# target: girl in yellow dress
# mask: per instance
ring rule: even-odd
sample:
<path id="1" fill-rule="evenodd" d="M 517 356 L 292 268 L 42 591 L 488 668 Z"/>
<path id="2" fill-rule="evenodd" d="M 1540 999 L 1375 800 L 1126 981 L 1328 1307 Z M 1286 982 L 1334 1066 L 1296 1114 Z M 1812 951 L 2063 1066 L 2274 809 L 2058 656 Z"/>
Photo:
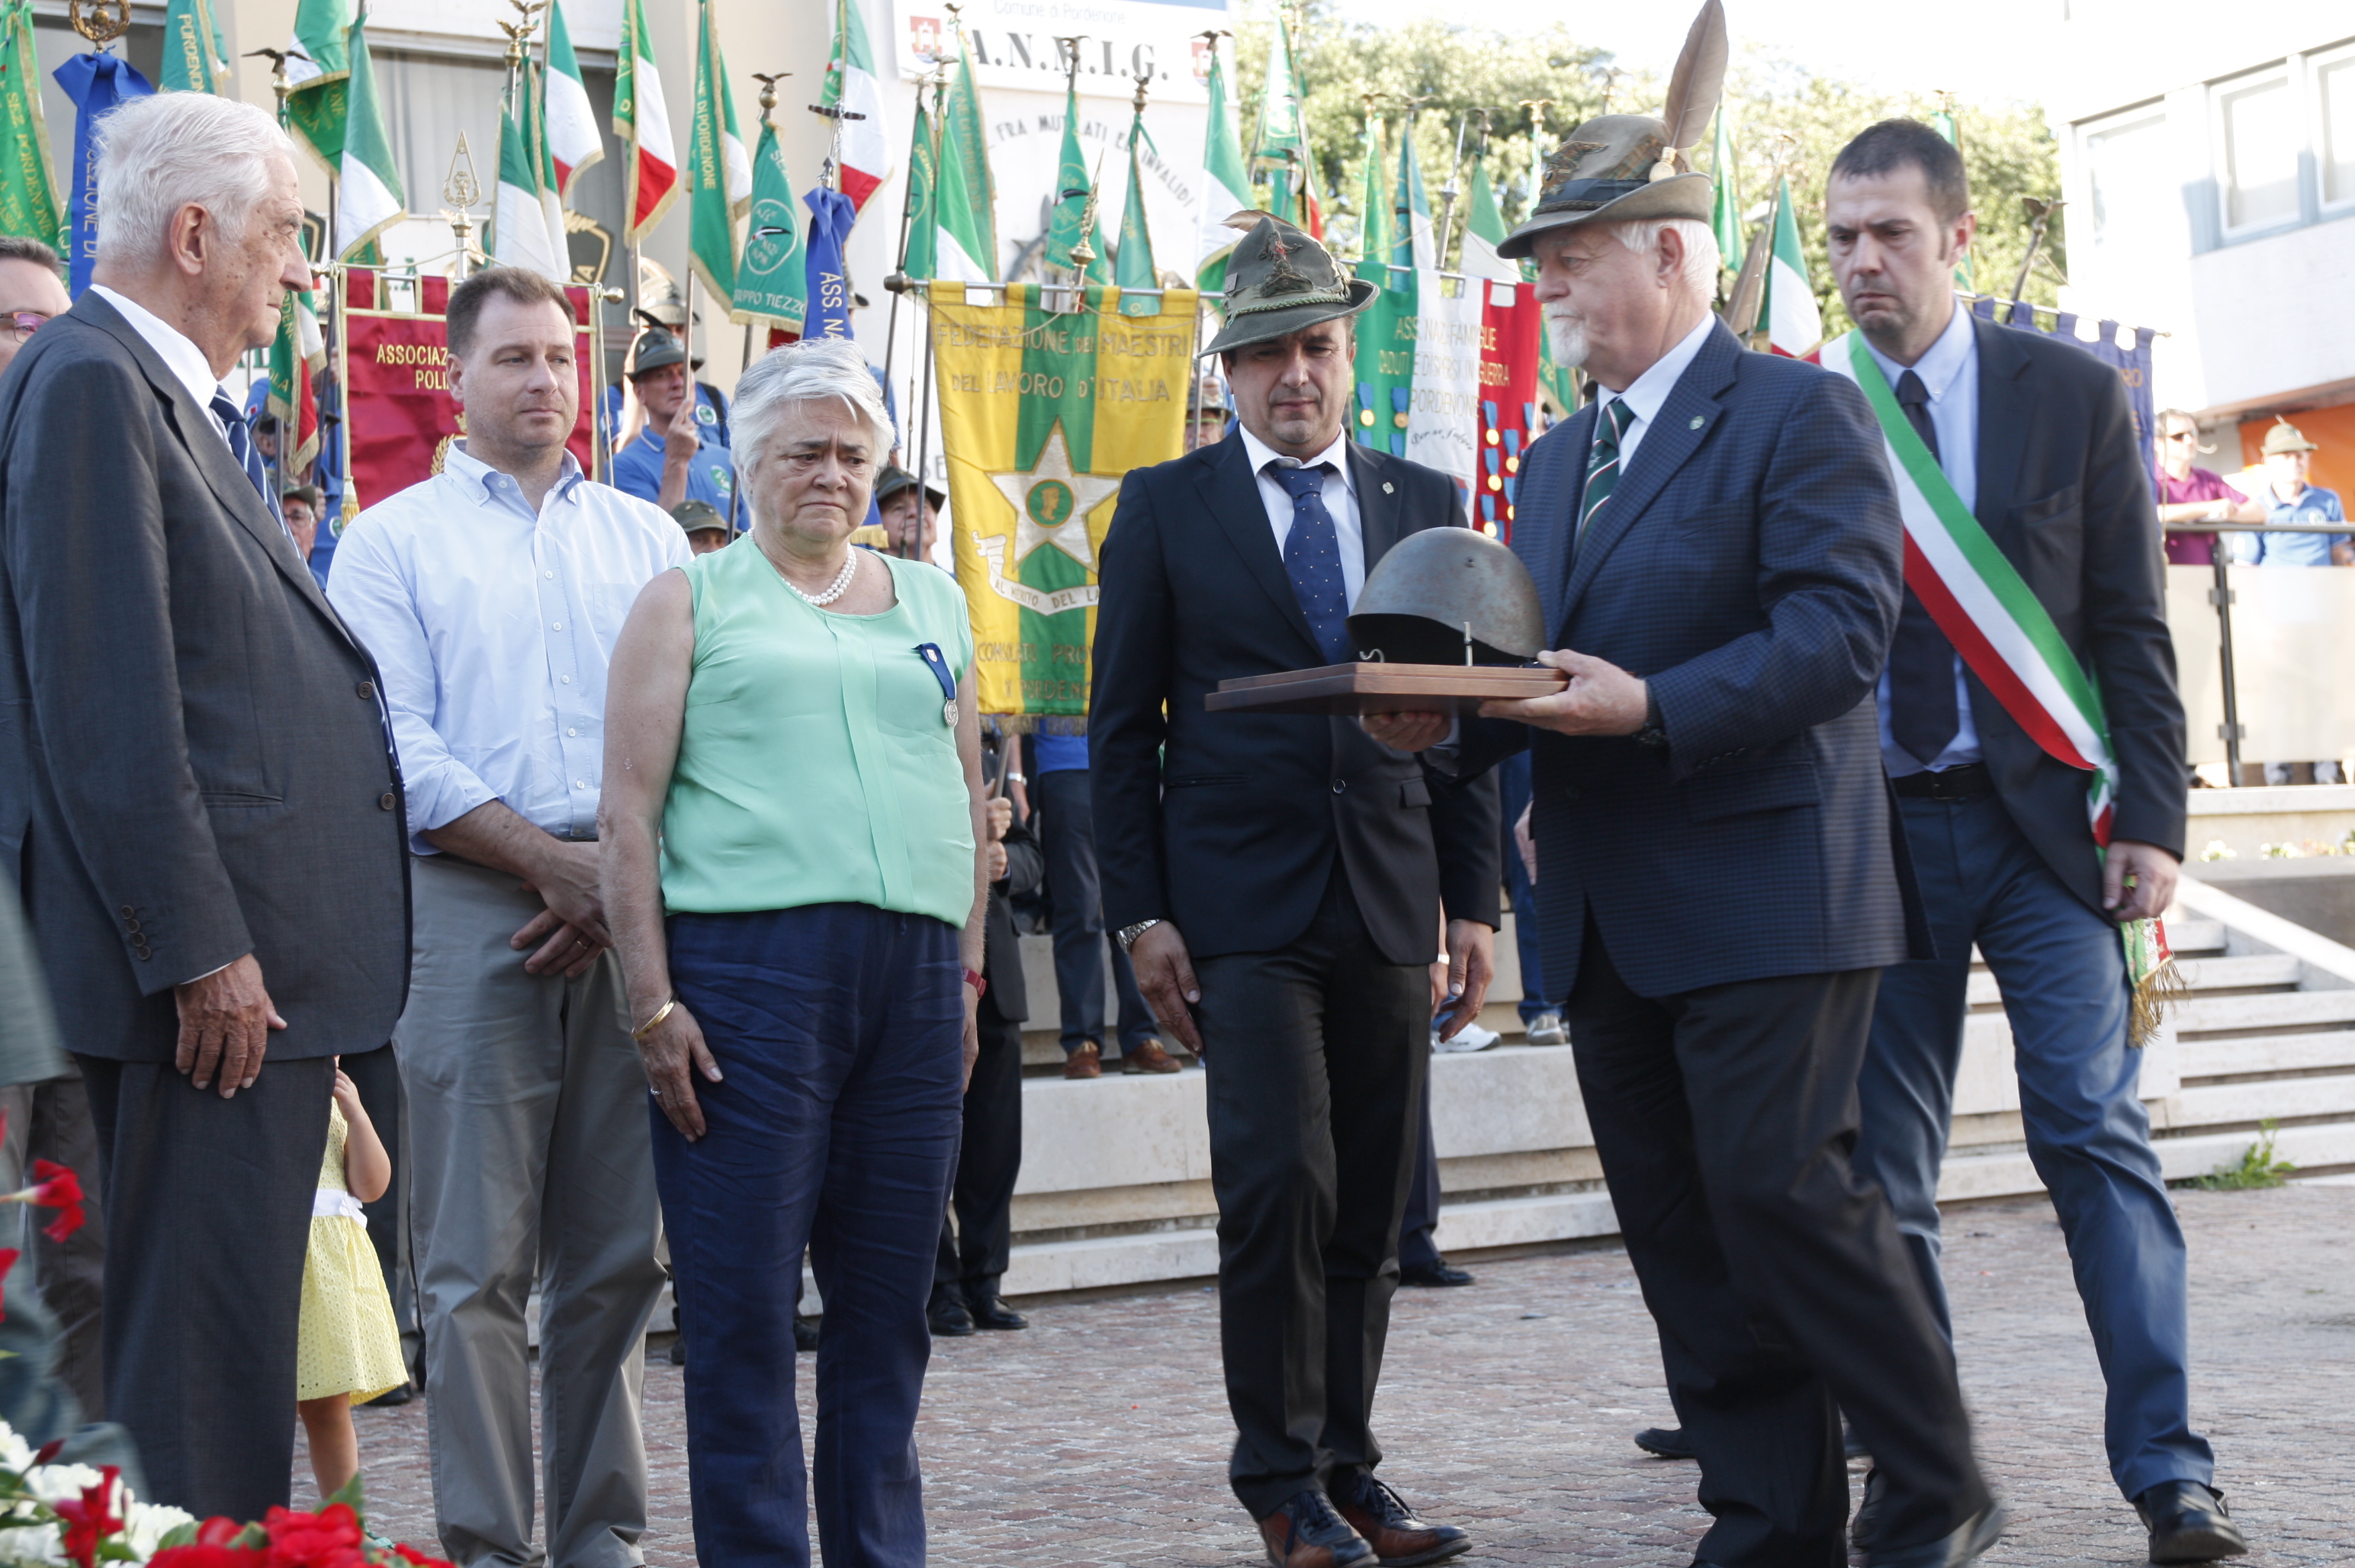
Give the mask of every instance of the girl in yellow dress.
<path id="1" fill-rule="evenodd" d="M 314 1205 L 301 1302 L 298 1341 L 298 1411 L 306 1432 L 312 1466 L 323 1500 L 346 1486 L 358 1472 L 357 1445 L 349 1408 L 408 1381 L 389 1298 L 359 1204 L 380 1198 L 390 1185 L 391 1162 L 350 1080 L 337 1066 L 330 1111 L 329 1134 Z"/>

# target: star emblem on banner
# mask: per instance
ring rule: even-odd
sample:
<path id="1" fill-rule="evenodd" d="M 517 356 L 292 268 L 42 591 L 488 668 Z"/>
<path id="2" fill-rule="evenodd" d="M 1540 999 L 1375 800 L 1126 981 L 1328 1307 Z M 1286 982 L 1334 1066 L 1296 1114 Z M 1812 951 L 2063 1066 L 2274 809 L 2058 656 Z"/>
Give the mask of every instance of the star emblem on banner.
<path id="1" fill-rule="evenodd" d="M 1058 421 L 1031 471 L 991 474 L 989 479 L 1012 506 L 1018 521 L 1012 558 L 1016 565 L 1041 545 L 1054 547 L 1092 573 L 1096 565 L 1086 517 L 1105 497 L 1117 492 L 1121 480 L 1073 472 L 1061 425 Z"/>

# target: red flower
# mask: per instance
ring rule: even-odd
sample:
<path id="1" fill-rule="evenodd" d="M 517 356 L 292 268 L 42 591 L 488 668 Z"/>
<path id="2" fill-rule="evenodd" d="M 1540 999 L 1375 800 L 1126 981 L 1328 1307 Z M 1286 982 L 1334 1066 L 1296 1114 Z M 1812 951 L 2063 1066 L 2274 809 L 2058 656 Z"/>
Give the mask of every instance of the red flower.
<path id="1" fill-rule="evenodd" d="M 366 1568 L 365 1541 L 357 1515 L 347 1504 L 336 1503 L 313 1515 L 272 1507 L 262 1524 L 271 1542 L 268 1552 L 269 1568 Z"/>
<path id="2" fill-rule="evenodd" d="M 196 1539 L 197 1544 L 207 1546 L 226 1546 L 233 1544 L 248 1527 L 224 1516 L 214 1516 L 205 1520 L 198 1528 Z"/>
<path id="3" fill-rule="evenodd" d="M 112 1512 L 120 1472 L 119 1467 L 103 1467 L 100 1484 L 84 1488 L 80 1499 L 59 1501 L 52 1506 L 65 1524 L 62 1547 L 66 1555 L 83 1568 L 93 1568 L 97 1552 L 106 1538 L 122 1531 L 124 1521 Z"/>
<path id="4" fill-rule="evenodd" d="M 61 1244 L 85 1223 L 84 1195 L 77 1174 L 69 1168 L 46 1159 L 35 1160 L 36 1185 L 28 1190 L 27 1200 L 34 1204 L 60 1210 L 54 1222 L 44 1228 L 44 1233 Z"/>

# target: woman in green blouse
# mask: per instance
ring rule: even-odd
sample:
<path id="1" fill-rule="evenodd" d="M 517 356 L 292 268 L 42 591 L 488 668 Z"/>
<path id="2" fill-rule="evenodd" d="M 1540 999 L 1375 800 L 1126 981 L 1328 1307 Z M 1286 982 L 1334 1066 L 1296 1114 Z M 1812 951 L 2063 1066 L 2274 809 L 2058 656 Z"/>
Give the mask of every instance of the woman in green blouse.
<path id="1" fill-rule="evenodd" d="M 740 379 L 733 419 L 750 535 L 650 582 L 633 609 L 611 664 L 602 831 L 604 896 L 654 1101 L 655 1168 L 683 1314 L 690 1488 L 699 1563 L 809 1562 L 802 1445 L 794 1391 L 793 1305 L 804 1248 L 809 1247 L 826 1313 L 817 1363 L 817 1516 L 827 1554 L 919 1567 L 926 1546 L 912 1431 L 930 1343 L 924 1307 L 960 1131 L 960 1094 L 976 1048 L 987 837 L 972 681 L 973 645 L 963 593 L 946 572 L 849 546 L 891 434 L 874 379 L 853 345 L 812 339 L 771 352 Z"/>

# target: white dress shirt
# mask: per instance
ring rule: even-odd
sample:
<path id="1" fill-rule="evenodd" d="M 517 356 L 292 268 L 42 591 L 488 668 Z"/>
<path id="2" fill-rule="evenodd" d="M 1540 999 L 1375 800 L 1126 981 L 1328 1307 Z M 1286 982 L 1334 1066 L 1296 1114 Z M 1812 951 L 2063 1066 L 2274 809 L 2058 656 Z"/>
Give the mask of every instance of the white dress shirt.
<path id="1" fill-rule="evenodd" d="M 1346 430 L 1322 453 L 1305 462 L 1279 453 L 1239 424 L 1240 432 L 1252 465 L 1281 559 L 1295 517 L 1295 506 L 1291 492 L 1267 470 L 1269 464 L 1288 467 L 1328 465 L 1319 492 L 1334 524 L 1344 578 L 1346 604 L 1353 612 L 1365 580 L 1366 571 L 1362 528 L 1358 511 L 1347 449 L 1349 438 Z"/>
<path id="2" fill-rule="evenodd" d="M 403 775 L 412 849 L 422 855 L 436 852 L 421 837 L 496 798 L 558 838 L 594 839 L 601 784 L 607 670 L 615 639 L 641 589 L 658 573 L 692 559 L 682 529 L 656 507 L 587 479 L 571 455 L 536 515 L 515 481 L 452 444 L 442 473 L 364 510 L 337 544 L 327 596 L 380 667 Z"/>
<path id="3" fill-rule="evenodd" d="M 1930 418 L 1938 440 L 1940 467 L 1966 509 L 1976 507 L 1976 491 L 1978 369 L 1976 339 L 1969 313 L 1956 305 L 1944 332 L 1911 368 L 1900 365 L 1866 340 L 1867 347 L 1893 392 L 1908 368 L 1919 377 L 1927 393 Z M 1941 772 L 1983 760 L 1963 663 L 1958 655 L 1954 661 L 1958 724 L 1955 737 L 1929 767 Z M 1885 669 L 1878 683 L 1876 699 L 1885 770 L 1893 778 L 1924 771 L 1923 764 L 1896 742 L 1890 723 L 1890 680 Z"/>
<path id="4" fill-rule="evenodd" d="M 152 312 L 105 284 L 93 284 L 90 287 L 114 306 L 184 385 L 227 445 L 229 437 L 225 424 L 211 406 L 215 395 L 229 395 L 233 404 L 239 400 L 210 370 L 209 362 L 202 350 L 189 338 Z"/>
<path id="5" fill-rule="evenodd" d="M 1619 442 L 1619 475 L 1623 480 L 1632 470 L 1632 463 L 1642 438 L 1716 324 L 1716 316 L 1705 314 L 1701 322 L 1623 390 L 1605 389 L 1604 403 L 1614 396 L 1625 402 L 1632 417 Z"/>

